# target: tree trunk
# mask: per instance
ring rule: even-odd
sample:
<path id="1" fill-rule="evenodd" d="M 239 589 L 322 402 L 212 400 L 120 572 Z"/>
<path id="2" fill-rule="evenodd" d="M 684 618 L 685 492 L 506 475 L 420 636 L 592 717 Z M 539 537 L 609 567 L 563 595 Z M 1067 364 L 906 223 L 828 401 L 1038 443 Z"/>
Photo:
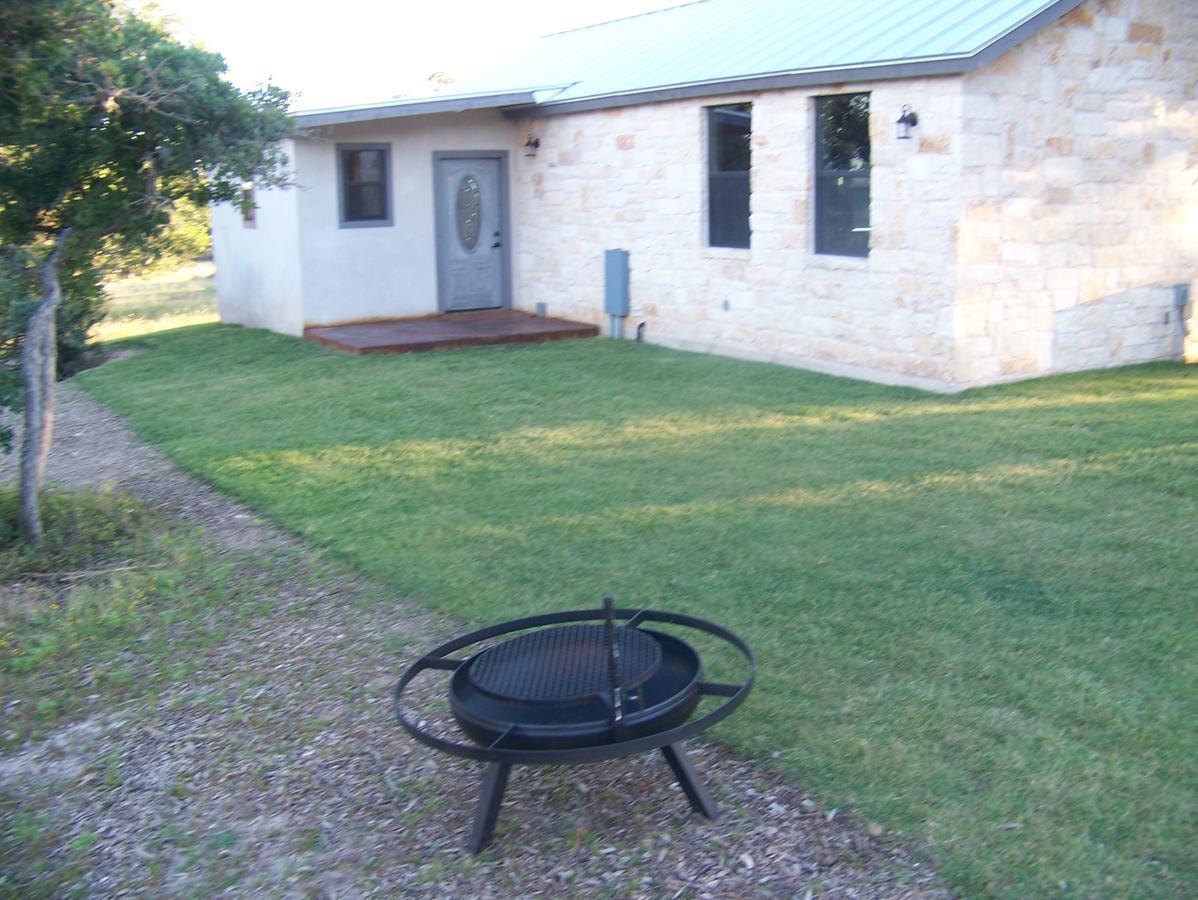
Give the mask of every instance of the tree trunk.
<path id="1" fill-rule="evenodd" d="M 56 311 L 61 299 L 61 290 L 57 269 L 66 234 L 59 237 L 58 245 L 38 272 L 42 298 L 27 323 L 23 340 L 21 359 L 25 404 L 19 475 L 20 485 L 19 524 L 24 538 L 39 549 L 44 542 L 39 499 L 52 432 L 56 375 Z"/>

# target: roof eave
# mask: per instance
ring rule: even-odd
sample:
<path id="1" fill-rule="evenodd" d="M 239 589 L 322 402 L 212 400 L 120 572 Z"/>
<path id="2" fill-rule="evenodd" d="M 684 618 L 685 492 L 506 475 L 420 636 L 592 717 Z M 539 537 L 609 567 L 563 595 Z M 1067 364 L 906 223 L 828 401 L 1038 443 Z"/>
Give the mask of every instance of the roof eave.
<path id="1" fill-rule="evenodd" d="M 531 90 L 522 91 L 445 97 L 434 97 L 423 100 L 407 100 L 367 106 L 339 108 L 292 113 L 291 119 L 302 128 L 307 128 L 435 114 L 487 109 L 499 109 L 519 105 L 528 105 L 536 103 L 536 92 Z"/>
<path id="2" fill-rule="evenodd" d="M 549 116 L 575 112 L 709 96 L 717 96 L 757 91 L 820 85 L 831 85 L 861 81 L 959 74 L 972 68 L 971 57 L 949 57 L 937 59 L 889 64 L 827 68 L 761 75 L 714 81 L 708 81 L 568 100 L 544 102 L 506 108 L 503 114 L 509 118 Z"/>

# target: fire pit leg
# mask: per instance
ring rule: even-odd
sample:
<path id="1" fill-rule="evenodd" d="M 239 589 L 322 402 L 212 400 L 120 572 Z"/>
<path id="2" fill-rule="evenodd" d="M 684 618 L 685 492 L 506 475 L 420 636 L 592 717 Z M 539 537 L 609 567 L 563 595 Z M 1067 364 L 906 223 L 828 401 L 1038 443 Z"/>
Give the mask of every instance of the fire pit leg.
<path id="1" fill-rule="evenodd" d="M 706 788 L 691 765 L 680 743 L 676 743 L 661 747 L 662 753 L 669 764 L 679 785 L 687 797 L 693 809 L 711 820 L 718 819 L 718 811 Z"/>
<path id="2" fill-rule="evenodd" d="M 476 855 L 484 849 L 491 839 L 498 817 L 510 770 L 512 764 L 491 762 L 488 767 L 483 783 L 483 787 L 469 841 L 469 850 Z"/>

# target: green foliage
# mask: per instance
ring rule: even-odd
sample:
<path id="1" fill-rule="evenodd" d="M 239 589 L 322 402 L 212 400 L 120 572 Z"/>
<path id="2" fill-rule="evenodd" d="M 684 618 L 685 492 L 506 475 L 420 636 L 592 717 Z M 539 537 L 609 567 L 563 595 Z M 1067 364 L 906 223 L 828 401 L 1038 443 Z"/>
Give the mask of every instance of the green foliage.
<path id="1" fill-rule="evenodd" d="M 20 540 L 17 518 L 18 501 L 16 490 L 0 490 L 0 582 L 16 578 L 30 571 L 70 570 L 87 566 L 105 558 L 112 548 L 126 542 L 145 525 L 147 515 L 142 505 L 131 497 L 105 492 L 68 493 L 47 491 L 43 499 L 46 543 L 40 550 L 35 550 Z"/>
<path id="2" fill-rule="evenodd" d="M 127 278 L 149 276 L 175 270 L 191 262 L 211 257 L 211 241 L 208 208 L 184 197 L 174 201 L 170 207 L 168 221 L 141 244 L 132 246 L 120 240 L 106 239 L 97 257 L 97 267 L 103 274 L 103 280 L 108 283 Z"/>
<path id="3" fill-rule="evenodd" d="M 65 297 L 58 321 L 63 330 L 59 346 L 63 371 L 72 371 L 85 351 L 87 330 L 103 315 L 100 281 L 107 275 L 140 266 L 166 253 L 195 251 L 205 244 L 201 217 L 209 201 L 239 201 L 242 182 L 282 184 L 280 139 L 291 132 L 286 93 L 272 85 L 243 93 L 221 78 L 225 66 L 218 55 L 177 42 L 160 25 L 145 21 L 106 0 L 19 0 L 0 5 L 0 206 L 0 263 L 8 273 L 0 284 L 0 313 L 5 331 L 0 338 L 0 405 L 12 406 L 12 362 L 28 312 L 27 299 L 39 293 L 30 273 L 45 262 L 52 247 L 67 235 L 59 273 Z M 172 209 L 183 205 L 172 226 Z"/>
<path id="4" fill-rule="evenodd" d="M 197 204 L 238 198 L 241 183 L 250 179 L 277 183 L 282 156 L 276 142 L 290 132 L 285 92 L 271 86 L 243 93 L 221 78 L 225 66 L 218 55 L 178 43 L 158 26 L 128 14 L 118 14 L 103 0 L 50 0 L 15 5 L 0 29 L 12 31 L 28 55 L 13 54 L 0 78 L 8 93 L 0 107 L 0 145 L 6 164 L 0 172 L 0 188 L 6 201 L 0 211 L 0 237 L 23 246 L 35 237 L 55 235 L 72 226 L 79 241 L 108 240 L 121 247 L 140 247 L 167 223 L 170 204 L 184 197 Z M 61 23 L 48 35 L 41 30 L 47 20 Z"/>
<path id="5" fill-rule="evenodd" d="M 175 264 L 210 257 L 212 252 L 209 213 L 208 208 L 185 198 L 176 202 L 171 212 L 169 225 L 163 234 L 166 244 L 162 252 L 162 257 L 169 257 Z"/>
<path id="6" fill-rule="evenodd" d="M 20 368 L 20 343 L 26 321 L 33 308 L 31 280 L 25 272 L 0 266 L 0 411 L 6 409 L 19 410 L 22 402 L 22 378 Z M 0 452 L 6 452 L 11 448 L 12 431 L 0 424 Z"/>
<path id="7" fill-rule="evenodd" d="M 90 350 L 88 336 L 93 327 L 105 314 L 107 299 L 100 281 L 100 270 L 87 259 L 76 256 L 66 260 L 68 276 L 63 281 L 63 298 L 56 312 L 58 363 L 59 378 L 67 378 L 81 369 Z M 22 401 L 19 362 L 20 345 L 26 321 L 37 302 L 37 287 L 28 270 L 0 267 L 0 408 L 19 409 Z M 5 446 L 6 435 L 0 430 L 0 450 Z"/>
<path id="8" fill-rule="evenodd" d="M 760 680 L 744 711 L 719 727 L 718 738 L 783 770 L 829 805 L 850 810 L 925 850 L 964 895 L 1042 897 L 1067 882 L 1072 895 L 1102 897 L 1195 896 L 1194 810 L 1198 808 L 1198 566 L 1198 368 L 1166 364 L 1048 379 L 948 397 L 833 378 L 772 366 L 611 341 L 360 358 L 250 329 L 204 326 L 145 336 L 138 356 L 81 374 L 80 382 L 186 467 L 394 588 L 448 614 L 479 622 L 593 604 L 598 596 L 702 615 L 742 631 L 757 654 Z"/>
<path id="9" fill-rule="evenodd" d="M 67 378 L 84 368 L 91 351 L 89 335 L 94 325 L 104 317 L 108 300 L 101 283 L 101 271 L 84 260 L 70 275 L 63 285 L 63 299 L 56 312 L 58 364 L 58 378 Z"/>

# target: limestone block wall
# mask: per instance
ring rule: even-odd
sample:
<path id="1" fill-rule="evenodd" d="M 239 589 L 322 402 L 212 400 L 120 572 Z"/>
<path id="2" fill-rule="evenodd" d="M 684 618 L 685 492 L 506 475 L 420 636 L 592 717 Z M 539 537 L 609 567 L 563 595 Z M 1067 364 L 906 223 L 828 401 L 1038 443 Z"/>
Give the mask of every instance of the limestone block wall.
<path id="1" fill-rule="evenodd" d="M 516 306 L 528 309 L 543 301 L 551 314 L 603 324 L 603 249 L 630 250 L 632 307 L 629 327 L 644 321 L 646 340 L 672 346 L 782 362 L 865 378 L 943 388 L 953 379 L 955 266 L 960 192 L 962 96 L 960 78 L 940 78 L 764 92 L 550 116 L 520 122 L 521 136 L 532 131 L 542 141 L 536 159 L 515 159 L 513 212 L 519 237 L 514 294 Z M 814 254 L 814 99 L 817 95 L 871 91 L 871 252 L 867 259 Z M 746 250 L 707 247 L 707 106 L 737 102 L 752 102 L 751 248 Z M 893 123 L 905 103 L 917 110 L 925 123 L 915 140 L 897 141 Z"/>
<path id="2" fill-rule="evenodd" d="M 1181 356 L 1183 326 L 1174 303 L 1175 285 L 1198 279 L 1198 3 L 1169 0 L 1091 0 L 1025 43 L 963 80 L 962 212 L 958 242 L 955 378 L 962 385 Z"/>

